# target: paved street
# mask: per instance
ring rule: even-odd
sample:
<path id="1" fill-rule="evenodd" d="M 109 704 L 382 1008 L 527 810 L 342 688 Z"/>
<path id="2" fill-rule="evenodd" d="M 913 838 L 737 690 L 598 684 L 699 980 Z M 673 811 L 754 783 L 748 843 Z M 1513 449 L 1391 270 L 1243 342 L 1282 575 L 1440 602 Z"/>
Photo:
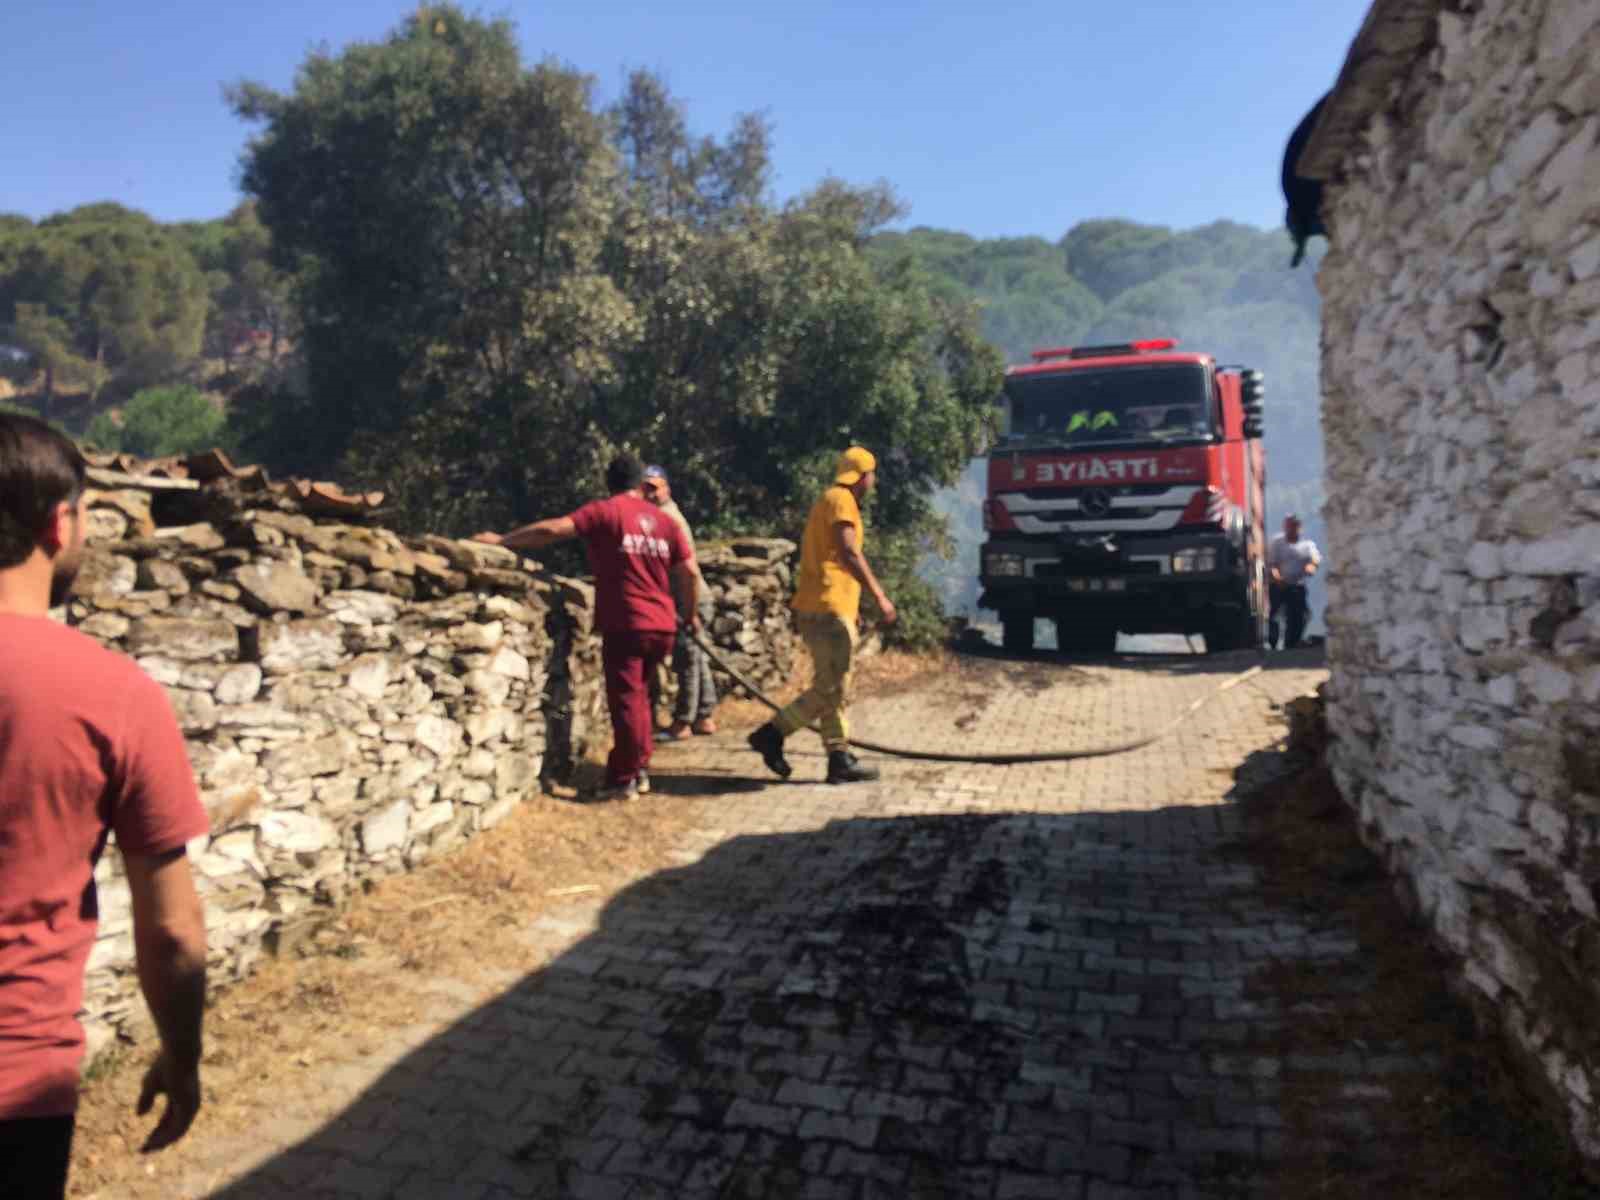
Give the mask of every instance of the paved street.
<path id="1" fill-rule="evenodd" d="M 795 781 L 766 779 L 737 731 L 661 750 L 650 804 L 710 795 L 707 820 L 675 854 L 679 864 L 609 896 L 586 896 L 527 930 L 532 969 L 490 1001 L 398 1035 L 392 1052 L 324 1073 L 343 1110 L 331 1123 L 284 1114 L 247 1146 L 230 1146 L 228 1197 L 560 1197 L 631 1200 L 653 1197 L 981 1197 L 1055 1200 L 1270 1195 L 1271 1164 L 1314 1143 L 1362 1148 L 1395 1076 L 1428 1068 L 1389 1047 L 1356 1045 L 1334 1057 L 1295 1051 L 1292 1026 L 1257 979 L 1266 965 L 1349 958 L 1348 987 L 1362 986 L 1354 940 L 1268 906 L 1250 869 L 1221 850 L 1240 820 L 1231 800 L 1236 768 L 1258 778 L 1276 768 L 1277 707 L 1324 677 L 1313 651 L 1273 657 L 1266 672 L 1216 697 L 1159 744 L 1117 757 L 996 768 L 883 759 L 878 785 L 827 788 L 815 738 L 794 739 Z M 855 732 L 871 740 L 936 750 L 1028 751 L 1121 741 L 1164 725 L 1252 660 L 1170 656 L 1085 664 L 970 659 L 935 685 L 859 705 Z M 1278 1098 L 1294 1072 L 1330 1075 L 1345 1101 L 1292 1133 Z M 1303 996 L 1309 1010 L 1339 997 Z"/>

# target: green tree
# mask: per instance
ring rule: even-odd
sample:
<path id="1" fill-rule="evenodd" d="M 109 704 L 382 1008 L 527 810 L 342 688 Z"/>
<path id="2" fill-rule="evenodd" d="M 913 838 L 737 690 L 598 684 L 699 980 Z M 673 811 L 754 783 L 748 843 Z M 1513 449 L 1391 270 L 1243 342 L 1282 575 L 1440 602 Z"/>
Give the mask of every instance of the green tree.
<path id="1" fill-rule="evenodd" d="M 1102 300 L 1108 302 L 1132 286 L 1149 281 L 1177 265 L 1171 231 L 1164 227 L 1148 226 L 1124 220 L 1093 220 L 1080 223 L 1065 235 L 1060 244 L 1068 271 Z"/>
<path id="2" fill-rule="evenodd" d="M 229 380 L 270 378 L 281 368 L 283 349 L 296 332 L 297 316 L 293 294 L 293 276 L 273 266 L 270 234 L 260 220 L 254 201 L 245 201 L 220 220 L 182 223 L 175 229 L 205 276 L 210 302 L 204 336 L 205 354 L 221 362 Z"/>
<path id="3" fill-rule="evenodd" d="M 208 304 L 203 276 L 179 240 L 144 214 L 110 203 L 85 206 L 44 219 L 30 231 L 17 232 L 6 255 L 11 267 L 0 279 L 0 322 L 11 327 L 17 340 L 41 358 L 46 375 L 46 408 L 53 399 L 55 384 L 66 377 L 87 388 L 93 401 L 108 382 L 130 390 L 142 384 L 172 380 L 183 374 L 198 354 Z"/>
<path id="4" fill-rule="evenodd" d="M 759 117 L 741 116 L 722 139 L 691 134 L 683 107 L 653 75 L 637 72 L 611 110 L 595 111 L 587 78 L 550 61 L 522 68 L 510 28 L 439 5 L 412 16 L 383 42 L 311 57 L 287 97 L 248 84 L 233 91 L 237 111 L 264 124 L 245 157 L 245 186 L 257 201 L 275 265 L 298 280 L 308 371 L 306 391 L 257 390 L 233 408 L 250 450 L 295 470 L 341 468 L 384 485 L 406 525 L 460 532 L 568 510 L 600 490 L 605 461 L 623 447 L 671 464 L 676 490 L 701 527 L 796 533 L 840 449 L 857 440 L 879 451 L 884 485 L 873 516 L 881 548 L 904 543 L 907 563 L 943 537 L 929 498 L 986 441 L 1000 358 L 980 334 L 976 306 L 941 293 L 938 278 L 912 261 L 873 254 L 871 241 L 900 210 L 887 187 L 854 188 L 833 180 L 779 210 L 768 202 L 769 133 Z"/>
<path id="5" fill-rule="evenodd" d="M 41 372 L 43 380 L 41 412 L 46 419 L 52 417 L 57 386 L 63 384 L 87 390 L 93 395 L 98 393 L 109 373 L 101 362 L 87 358 L 77 352 L 72 327 L 66 319 L 53 315 L 44 303 L 17 302 L 13 309 L 14 319 L 8 330 L 8 341 L 29 354 L 28 373 Z"/>
<path id="6" fill-rule="evenodd" d="M 285 400 L 288 440 L 261 449 L 304 468 L 330 469 L 361 440 L 354 462 L 370 464 L 386 436 L 451 461 L 411 464 L 398 492 L 460 490 L 468 509 L 491 493 L 523 501 L 530 473 L 559 467 L 584 439 L 571 401 L 604 381 L 610 363 L 601 348 L 626 331 L 632 315 L 597 266 L 614 199 L 615 158 L 602 117 L 591 109 L 589 78 L 549 60 L 524 71 L 510 24 L 470 19 L 452 4 L 419 9 L 385 40 L 307 59 L 288 95 L 247 83 L 230 92 L 237 113 L 264 126 L 245 154 L 243 181 L 271 235 L 274 264 L 299 278 L 308 390 Z M 526 445 L 528 468 L 482 473 L 483 462 L 454 458 L 481 435 L 499 446 Z"/>
<path id="7" fill-rule="evenodd" d="M 977 239 L 945 231 L 917 228 L 903 234 L 883 234 L 873 238 L 872 253 L 886 257 L 909 256 L 925 267 L 935 291 L 951 303 L 978 302 L 982 331 L 1009 361 L 1024 360 L 1032 349 L 1078 341 L 1105 307 L 1089 289 L 1068 273 L 1061 250 L 1042 238 Z"/>
<path id="8" fill-rule="evenodd" d="M 225 418 L 215 402 L 190 385 L 140 390 L 122 409 L 120 424 L 107 413 L 97 415 L 86 430 L 85 441 L 102 449 L 121 451 L 152 458 L 193 453 L 210 449 L 223 441 Z"/>

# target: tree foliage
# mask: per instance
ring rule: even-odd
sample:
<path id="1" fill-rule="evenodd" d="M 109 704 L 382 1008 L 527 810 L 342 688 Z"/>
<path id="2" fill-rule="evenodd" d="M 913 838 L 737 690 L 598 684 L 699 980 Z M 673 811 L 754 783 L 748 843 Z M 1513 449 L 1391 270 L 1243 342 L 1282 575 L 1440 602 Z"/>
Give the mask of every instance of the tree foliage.
<path id="1" fill-rule="evenodd" d="M 441 5 L 417 12 L 383 41 L 309 58 L 288 95 L 245 84 L 232 91 L 237 111 L 263 125 L 245 157 L 244 182 L 270 235 L 276 266 L 298 278 L 309 385 L 303 394 L 263 396 L 250 445 L 287 466 L 341 469 L 385 485 L 406 523 L 457 532 L 567 511 L 600 490 L 604 462 L 624 447 L 670 465 L 678 498 L 706 533 L 735 529 L 795 533 L 841 448 L 858 440 L 880 452 L 883 486 L 874 517 L 884 536 L 925 540 L 939 533 L 930 495 L 954 479 L 987 435 L 1000 358 L 978 332 L 975 306 L 942 293 L 930 271 L 871 251 L 873 237 L 901 211 L 887 187 L 856 188 L 834 180 L 782 208 L 769 202 L 770 133 L 759 116 L 741 116 L 723 138 L 692 135 L 683 107 L 650 72 L 632 74 L 615 105 L 596 108 L 589 78 L 555 61 L 522 66 L 509 28 Z"/>
<path id="2" fill-rule="evenodd" d="M 172 232 L 143 214 L 110 203 L 84 206 L 49 218 L 30 228 L 10 224 L 0 235 L 0 324 L 6 325 L 5 340 L 30 352 L 44 374 L 43 406 L 48 414 L 58 383 L 88 391 L 92 400 L 110 382 L 130 391 L 143 384 L 173 378 L 198 356 L 207 310 L 206 284 L 196 264 Z"/>
<path id="3" fill-rule="evenodd" d="M 221 362 L 229 379 L 255 380 L 271 374 L 280 364 L 283 351 L 298 332 L 298 318 L 293 295 L 293 276 L 273 266 L 270 234 L 260 220 L 255 203 L 245 201 L 221 220 L 182 223 L 174 228 L 205 277 L 210 302 L 204 332 L 204 354 Z"/>
<path id="4" fill-rule="evenodd" d="M 179 386 L 142 389 L 123 407 L 119 421 L 109 413 L 99 414 L 89 425 L 84 435 L 87 442 L 101 449 L 121 451 L 145 457 L 160 457 L 193 453 L 211 448 L 225 440 L 225 417 L 214 402 L 192 386 Z"/>

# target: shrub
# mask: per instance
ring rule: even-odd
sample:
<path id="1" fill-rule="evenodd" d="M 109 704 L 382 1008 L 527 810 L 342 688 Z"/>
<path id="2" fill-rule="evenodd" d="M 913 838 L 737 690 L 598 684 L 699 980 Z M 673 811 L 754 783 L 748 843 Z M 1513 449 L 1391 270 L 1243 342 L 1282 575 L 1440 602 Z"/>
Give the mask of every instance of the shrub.
<path id="1" fill-rule="evenodd" d="M 123 409 L 120 427 L 108 413 L 99 414 L 90 423 L 85 434 L 85 441 L 102 449 L 115 450 L 152 458 L 200 452 L 223 442 L 225 416 L 213 401 L 193 387 L 182 385 L 146 389 L 136 393 Z"/>

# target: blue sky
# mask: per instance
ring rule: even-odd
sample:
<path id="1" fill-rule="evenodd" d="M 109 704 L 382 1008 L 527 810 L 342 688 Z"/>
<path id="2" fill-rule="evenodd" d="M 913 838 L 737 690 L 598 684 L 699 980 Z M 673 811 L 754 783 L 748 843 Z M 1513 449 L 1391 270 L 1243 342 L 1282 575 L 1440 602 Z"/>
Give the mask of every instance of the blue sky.
<path id="1" fill-rule="evenodd" d="M 1370 0 L 1240 0 L 1214 5 L 1185 0 L 935 2 L 761 4 L 715 0 L 673 5 L 629 0 L 522 2 L 465 8 L 514 21 L 528 62 L 552 56 L 593 75 L 602 102 L 614 96 L 627 69 L 644 66 L 664 75 L 698 133 L 722 134 L 739 112 L 762 111 L 775 129 L 775 190 L 779 200 L 804 192 L 829 173 L 859 184 L 886 179 L 912 208 L 909 223 L 959 230 L 983 237 L 1037 234 L 1054 239 L 1085 218 L 1114 216 L 1183 228 L 1223 218 L 1268 228 L 1282 219 L 1278 172 L 1283 145 L 1298 119 L 1333 81 Z M 309 49 L 380 39 L 416 6 L 396 0 L 172 0 L 160 6 L 109 0 L 22 0 L 3 16 L 8 119 L 0 123 L 0 209 L 37 218 L 84 203 L 113 199 L 164 221 L 219 217 L 237 202 L 237 161 L 251 131 L 222 101 L 222 84 L 249 78 L 286 91 Z"/>

